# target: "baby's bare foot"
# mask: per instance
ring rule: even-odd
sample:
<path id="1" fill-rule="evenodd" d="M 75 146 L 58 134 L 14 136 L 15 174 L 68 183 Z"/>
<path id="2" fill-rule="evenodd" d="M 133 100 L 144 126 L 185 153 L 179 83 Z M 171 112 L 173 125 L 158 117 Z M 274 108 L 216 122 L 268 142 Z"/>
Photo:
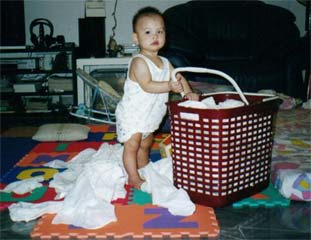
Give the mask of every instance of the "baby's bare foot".
<path id="1" fill-rule="evenodd" d="M 130 185 L 137 189 L 140 189 L 141 185 L 145 182 L 139 177 L 131 177 L 133 178 L 129 178 L 129 183 L 128 181 L 129 185 Z"/>

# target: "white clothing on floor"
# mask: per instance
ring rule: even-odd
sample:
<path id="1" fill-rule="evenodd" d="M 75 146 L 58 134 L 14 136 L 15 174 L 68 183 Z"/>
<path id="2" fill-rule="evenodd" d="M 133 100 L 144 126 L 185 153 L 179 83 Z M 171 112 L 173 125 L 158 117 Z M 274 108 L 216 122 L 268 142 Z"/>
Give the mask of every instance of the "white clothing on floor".
<path id="1" fill-rule="evenodd" d="M 159 128 L 159 126 L 165 115 L 167 110 L 166 102 L 168 101 L 168 93 L 149 93 L 144 91 L 137 82 L 134 81 L 129 78 L 129 70 L 128 72 L 128 76 L 125 82 L 124 89 L 124 94 L 116 109 L 116 117 L 117 137 L 119 142 L 125 142 L 134 134 L 139 132 L 142 133 L 148 133 L 153 132 Z M 165 57 L 160 57 L 163 63 L 163 68 L 161 69 L 154 64 L 150 59 L 141 54 L 138 54 L 131 59 L 138 57 L 143 58 L 148 66 L 153 81 L 163 82 L 164 81 L 169 81 L 170 77 L 170 71 L 169 62 Z M 131 64 L 132 59 L 129 63 L 129 69 Z"/>
<path id="2" fill-rule="evenodd" d="M 169 212 L 173 215 L 184 216 L 188 216 L 194 213 L 195 209 L 195 206 L 190 199 L 186 191 L 182 188 L 178 189 L 173 186 L 172 175 L 172 167 L 172 158 L 165 158 L 155 163 L 151 163 L 140 169 L 139 172 L 140 174 L 145 180 L 141 187 L 142 191 L 146 192 L 151 193 L 152 199 L 152 203 L 156 205 L 162 206 L 168 208 Z M 171 170 L 165 175 L 161 174 L 155 167 L 157 163 L 161 164 L 161 167 L 166 168 L 166 169 L 171 168 Z"/>
<path id="3" fill-rule="evenodd" d="M 0 190 L 0 192 L 5 192 L 10 193 L 8 192 L 13 192 L 17 194 L 24 194 L 42 186 L 42 182 L 44 181 L 44 177 L 42 176 L 36 176 L 38 177 L 34 177 L 27 179 L 21 180 L 13 182 L 7 185 L 4 189 Z"/>
<path id="4" fill-rule="evenodd" d="M 58 195 L 57 199 L 64 198 L 60 201 L 52 201 L 41 203 L 25 203 L 21 202 L 13 204 L 9 206 L 10 216 L 13 221 L 29 221 L 37 218 L 46 213 L 55 213 L 56 215 L 51 223 L 56 224 L 69 224 L 89 229 L 96 229 L 102 227 L 111 222 L 117 221 L 114 205 L 110 201 L 120 198 L 124 198 L 126 193 L 124 186 L 127 179 L 127 175 L 123 165 L 122 159 L 123 147 L 121 144 L 111 144 L 103 143 L 97 151 L 89 148 L 81 152 L 67 163 L 67 170 L 55 174 L 49 186 L 54 188 Z M 195 205 L 191 201 L 186 192 L 182 189 L 176 189 L 172 181 L 172 158 L 160 159 L 155 163 L 150 163 L 140 170 L 140 175 L 146 179 L 144 186 L 145 190 L 152 194 L 152 202 L 159 206 L 168 208 L 169 212 L 174 215 L 188 216 L 193 214 L 195 210 Z"/>

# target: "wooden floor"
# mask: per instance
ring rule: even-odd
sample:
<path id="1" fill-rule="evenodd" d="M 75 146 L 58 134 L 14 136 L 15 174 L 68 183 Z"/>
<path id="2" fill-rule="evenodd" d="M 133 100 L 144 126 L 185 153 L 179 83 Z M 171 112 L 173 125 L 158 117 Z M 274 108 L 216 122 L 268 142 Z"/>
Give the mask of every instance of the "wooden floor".
<path id="1" fill-rule="evenodd" d="M 13 126 L 9 128 L 2 131 L 1 133 L 1 137 L 32 137 L 36 132 L 38 128 L 39 127 L 33 126 Z"/>
<path id="2" fill-rule="evenodd" d="M 34 114 L 1 114 L 1 136 L 8 137 L 29 137 L 33 135 L 38 127 L 44 124 L 51 123 L 81 123 L 82 120 L 72 116 L 68 113 L 36 113 Z"/>

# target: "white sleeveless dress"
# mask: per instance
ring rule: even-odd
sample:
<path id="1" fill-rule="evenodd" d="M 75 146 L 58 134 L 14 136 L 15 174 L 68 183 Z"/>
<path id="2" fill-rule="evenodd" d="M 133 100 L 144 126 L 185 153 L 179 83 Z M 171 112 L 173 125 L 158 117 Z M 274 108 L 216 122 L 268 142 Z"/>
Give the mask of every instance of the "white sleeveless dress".
<path id="1" fill-rule="evenodd" d="M 116 120 L 117 138 L 119 142 L 124 143 L 135 133 L 142 133 L 145 135 L 153 132 L 159 128 L 159 126 L 165 115 L 167 110 L 166 102 L 168 101 L 168 93 L 149 93 L 144 91 L 137 82 L 134 81 L 129 78 L 129 70 L 128 70 L 127 78 L 124 87 L 124 94 L 116 109 Z M 133 58 L 138 57 L 143 58 L 148 66 L 153 81 L 157 81 L 161 82 L 170 80 L 170 71 L 169 62 L 165 57 L 160 57 L 163 64 L 163 69 L 158 68 L 152 61 L 143 55 L 138 54 L 129 61 L 129 69 L 130 69 L 131 62 Z"/>

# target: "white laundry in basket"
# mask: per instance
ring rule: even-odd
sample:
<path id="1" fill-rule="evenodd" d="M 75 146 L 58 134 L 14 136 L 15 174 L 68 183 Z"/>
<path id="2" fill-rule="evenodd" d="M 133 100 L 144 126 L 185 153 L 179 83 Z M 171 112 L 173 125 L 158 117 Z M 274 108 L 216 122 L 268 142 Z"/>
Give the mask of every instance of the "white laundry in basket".
<path id="1" fill-rule="evenodd" d="M 228 99 L 222 102 L 216 103 L 213 97 L 208 97 L 200 101 L 194 101 L 190 100 L 184 101 L 178 104 L 178 106 L 193 108 L 202 109 L 227 109 L 245 106 L 245 105 L 246 104 L 241 101 L 233 99 Z"/>

